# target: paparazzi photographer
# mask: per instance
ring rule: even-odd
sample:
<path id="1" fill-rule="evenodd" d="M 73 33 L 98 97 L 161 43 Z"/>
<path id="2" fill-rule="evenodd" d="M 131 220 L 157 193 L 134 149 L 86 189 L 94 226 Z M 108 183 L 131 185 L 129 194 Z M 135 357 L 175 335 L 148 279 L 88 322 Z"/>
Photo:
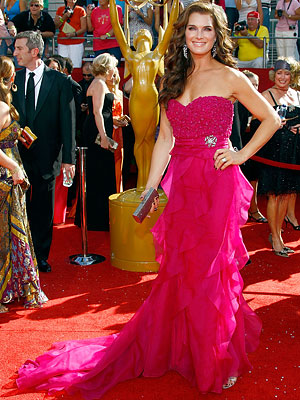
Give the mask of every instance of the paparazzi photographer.
<path id="1" fill-rule="evenodd" d="M 260 25 L 260 20 L 258 11 L 252 11 L 247 14 L 247 24 L 245 21 L 239 22 L 234 25 L 235 29 L 234 35 L 238 39 L 233 39 L 238 47 L 238 68 L 263 68 L 264 37 L 269 43 L 269 33 L 268 29 L 264 26 Z M 246 37 L 248 38 L 239 39 L 237 37 Z"/>
<path id="2" fill-rule="evenodd" d="M 275 17 L 278 21 L 275 32 L 277 53 L 278 57 L 296 57 L 296 46 L 298 34 L 298 20 L 300 20 L 300 3 L 296 0 L 279 0 L 276 6 Z"/>

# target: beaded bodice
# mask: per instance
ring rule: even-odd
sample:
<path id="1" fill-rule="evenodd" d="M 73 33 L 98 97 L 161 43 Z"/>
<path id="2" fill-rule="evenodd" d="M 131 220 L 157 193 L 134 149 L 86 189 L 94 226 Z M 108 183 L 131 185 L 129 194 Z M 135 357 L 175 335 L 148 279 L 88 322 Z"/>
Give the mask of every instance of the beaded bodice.
<path id="1" fill-rule="evenodd" d="M 197 98 L 185 106 L 180 103 L 175 99 L 171 99 L 168 104 L 167 115 L 173 129 L 173 134 L 176 140 L 176 143 L 187 140 L 193 140 L 194 143 L 207 148 L 224 146 L 230 136 L 231 132 L 233 117 L 233 104 L 227 99 L 217 96 L 206 96 Z"/>

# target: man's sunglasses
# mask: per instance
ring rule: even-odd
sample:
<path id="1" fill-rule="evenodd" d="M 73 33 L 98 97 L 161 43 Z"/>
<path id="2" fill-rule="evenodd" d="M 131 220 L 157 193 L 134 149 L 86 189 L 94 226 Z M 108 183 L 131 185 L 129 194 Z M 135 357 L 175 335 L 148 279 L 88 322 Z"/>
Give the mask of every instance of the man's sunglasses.
<path id="1" fill-rule="evenodd" d="M 90 74 L 82 74 L 84 78 L 85 77 L 91 77 L 94 75 Z"/>

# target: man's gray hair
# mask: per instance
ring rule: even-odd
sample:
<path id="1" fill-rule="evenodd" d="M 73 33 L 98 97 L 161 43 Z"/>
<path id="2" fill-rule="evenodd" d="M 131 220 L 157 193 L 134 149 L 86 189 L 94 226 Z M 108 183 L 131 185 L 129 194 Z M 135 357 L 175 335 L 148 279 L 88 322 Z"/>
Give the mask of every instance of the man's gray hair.
<path id="1" fill-rule="evenodd" d="M 43 54 L 44 48 L 44 43 L 41 34 L 35 31 L 23 31 L 25 32 L 21 32 L 16 35 L 16 39 L 20 39 L 25 38 L 27 39 L 26 47 L 27 46 L 29 50 L 31 50 L 36 48 L 40 51 L 39 52 L 38 56 L 41 58 Z"/>

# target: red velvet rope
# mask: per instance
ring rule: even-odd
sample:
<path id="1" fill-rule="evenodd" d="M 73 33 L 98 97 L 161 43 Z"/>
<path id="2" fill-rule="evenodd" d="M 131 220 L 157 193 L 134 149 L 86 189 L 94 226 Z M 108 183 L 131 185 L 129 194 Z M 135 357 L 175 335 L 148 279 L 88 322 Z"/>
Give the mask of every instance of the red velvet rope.
<path id="1" fill-rule="evenodd" d="M 286 163 L 279 162 L 267 159 L 255 155 L 251 157 L 252 160 L 268 165 L 280 168 L 295 170 L 296 170 L 300 171 L 300 165 L 298 165 Z"/>

